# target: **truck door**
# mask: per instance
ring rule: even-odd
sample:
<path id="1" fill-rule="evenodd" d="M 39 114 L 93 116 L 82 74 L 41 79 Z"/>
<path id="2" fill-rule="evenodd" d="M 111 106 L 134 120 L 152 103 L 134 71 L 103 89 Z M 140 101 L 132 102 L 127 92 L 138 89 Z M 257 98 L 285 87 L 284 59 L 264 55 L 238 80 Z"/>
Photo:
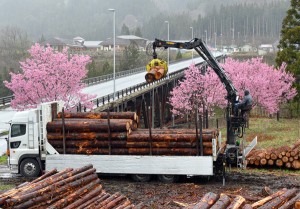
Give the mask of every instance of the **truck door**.
<path id="1" fill-rule="evenodd" d="M 10 156 L 10 163 L 13 164 L 17 164 L 19 158 L 22 153 L 22 151 L 25 147 L 27 150 L 27 143 L 26 128 L 26 124 L 12 124 L 10 128 L 9 142 Z"/>

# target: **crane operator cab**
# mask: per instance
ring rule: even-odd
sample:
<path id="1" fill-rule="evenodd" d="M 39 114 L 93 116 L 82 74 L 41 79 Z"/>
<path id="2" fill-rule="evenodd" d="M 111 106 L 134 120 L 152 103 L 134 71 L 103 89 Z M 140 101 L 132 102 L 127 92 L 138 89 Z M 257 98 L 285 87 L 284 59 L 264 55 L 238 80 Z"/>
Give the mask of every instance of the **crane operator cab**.
<path id="1" fill-rule="evenodd" d="M 145 76 L 145 79 L 147 83 L 150 83 L 160 79 L 166 76 L 168 71 L 168 67 L 167 62 L 161 59 L 157 58 L 153 59 L 146 65 L 146 70 L 147 72 Z"/>

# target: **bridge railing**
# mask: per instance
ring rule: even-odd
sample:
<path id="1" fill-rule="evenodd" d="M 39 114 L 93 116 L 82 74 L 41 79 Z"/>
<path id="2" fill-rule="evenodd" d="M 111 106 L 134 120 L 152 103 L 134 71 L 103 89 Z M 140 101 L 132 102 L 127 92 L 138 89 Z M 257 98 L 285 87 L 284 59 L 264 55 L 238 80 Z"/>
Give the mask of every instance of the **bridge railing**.
<path id="1" fill-rule="evenodd" d="M 106 75 L 100 76 L 84 79 L 83 78 L 82 82 L 88 85 L 98 84 L 104 82 L 106 82 L 113 79 L 114 78 L 114 74 L 108 74 Z M 137 68 L 124 71 L 118 72 L 115 73 L 115 78 L 118 78 L 123 77 L 145 71 L 145 67 L 141 67 Z"/>
<path id="2" fill-rule="evenodd" d="M 138 91 L 148 88 L 150 89 L 150 87 L 156 85 L 162 81 L 171 79 L 177 76 L 183 75 L 183 71 L 187 68 L 171 73 L 166 77 L 163 78 L 158 81 L 155 81 L 151 83 L 144 82 L 115 92 L 115 95 L 116 96 L 115 100 L 119 99 L 126 96 Z M 114 95 L 113 93 L 94 99 L 93 101 L 96 107 L 99 107 L 111 102 L 114 101 L 113 95 Z M 79 104 L 78 111 L 82 111 L 81 107 Z M 83 111 L 85 111 L 84 108 Z"/>
<path id="3" fill-rule="evenodd" d="M 14 99 L 14 95 L 10 95 L 10 96 L 1 97 L 0 100 L 0 106 L 4 106 L 10 104 L 13 99 Z"/>

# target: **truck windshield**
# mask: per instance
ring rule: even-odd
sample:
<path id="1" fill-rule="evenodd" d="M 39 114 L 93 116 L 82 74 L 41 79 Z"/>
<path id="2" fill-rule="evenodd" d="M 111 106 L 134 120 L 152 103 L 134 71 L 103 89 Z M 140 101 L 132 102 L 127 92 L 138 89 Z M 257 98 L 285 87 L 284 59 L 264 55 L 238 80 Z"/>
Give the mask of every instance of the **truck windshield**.
<path id="1" fill-rule="evenodd" d="M 13 124 L 11 127 L 11 137 L 15 137 L 19 136 L 27 134 L 26 133 L 26 125 L 24 124 Z"/>

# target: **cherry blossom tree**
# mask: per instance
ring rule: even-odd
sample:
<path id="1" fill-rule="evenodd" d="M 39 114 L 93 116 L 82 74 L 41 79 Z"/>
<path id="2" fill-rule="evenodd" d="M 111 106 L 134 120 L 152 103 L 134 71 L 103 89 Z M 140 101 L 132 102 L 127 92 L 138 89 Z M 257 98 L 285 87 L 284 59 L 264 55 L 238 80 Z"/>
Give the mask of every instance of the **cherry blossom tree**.
<path id="1" fill-rule="evenodd" d="M 270 113 L 274 113 L 278 111 L 279 105 L 293 98 L 297 94 L 296 89 L 291 86 L 295 79 L 291 74 L 285 71 L 286 65 L 283 65 L 278 69 L 263 63 L 262 58 L 255 58 L 242 62 L 228 58 L 222 66 L 235 87 L 242 98 L 244 90 L 249 90 L 254 100 L 254 105 L 259 105 L 265 108 Z M 170 103 L 173 107 L 172 113 L 176 115 L 181 114 L 187 114 L 197 106 L 201 114 L 204 105 L 209 110 L 211 110 L 217 106 L 222 108 L 226 106 L 227 102 L 224 97 L 227 95 L 225 88 L 216 74 L 210 67 L 205 74 L 201 74 L 200 70 L 192 64 L 185 72 L 185 79 L 176 86 L 171 93 Z"/>
<path id="2" fill-rule="evenodd" d="M 5 81 L 4 83 L 6 87 L 13 91 L 15 99 L 10 103 L 12 107 L 18 110 L 22 110 L 35 107 L 39 104 L 45 102 L 63 100 L 67 108 L 74 108 L 79 102 L 87 108 L 91 108 L 93 105 L 91 101 L 94 96 L 82 93 L 81 91 L 86 85 L 80 81 L 87 75 L 86 65 L 90 62 L 90 57 L 83 55 L 68 55 L 68 48 L 64 48 L 62 52 L 55 51 L 54 49 L 49 46 L 45 47 L 36 44 L 31 47 L 29 51 L 31 57 L 20 63 L 22 72 L 17 74 L 11 72 L 11 82 Z"/>
<path id="3" fill-rule="evenodd" d="M 277 112 L 280 104 L 286 102 L 296 96 L 297 93 L 295 88 L 291 87 L 295 79 L 292 74 L 286 71 L 286 65 L 284 64 L 278 69 L 263 62 L 262 58 L 253 58 L 249 60 L 242 62 L 228 58 L 223 66 L 223 68 L 226 70 L 234 85 L 242 97 L 245 89 L 249 90 L 252 96 L 254 101 L 254 105 L 258 105 L 264 108 L 271 114 Z"/>

